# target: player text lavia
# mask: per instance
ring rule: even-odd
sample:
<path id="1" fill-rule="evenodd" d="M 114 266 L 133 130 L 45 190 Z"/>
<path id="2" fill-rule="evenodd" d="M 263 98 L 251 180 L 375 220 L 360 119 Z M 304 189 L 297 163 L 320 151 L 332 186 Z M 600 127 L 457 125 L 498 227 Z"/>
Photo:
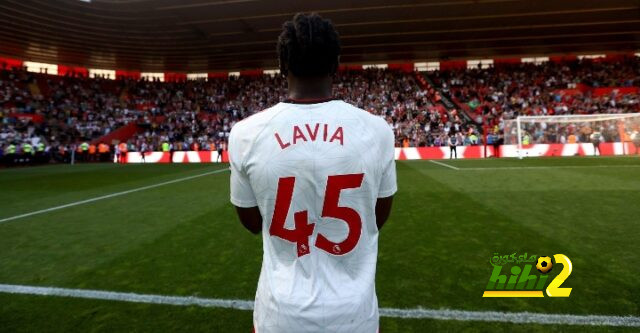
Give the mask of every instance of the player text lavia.
<path id="1" fill-rule="evenodd" d="M 294 125 L 290 133 L 281 135 L 278 132 L 274 133 L 275 138 L 281 149 L 285 149 L 295 144 L 306 142 L 323 141 L 323 142 L 344 144 L 344 136 L 343 129 L 340 125 L 336 129 L 330 128 L 328 124 L 315 123 L 315 124 Z"/>

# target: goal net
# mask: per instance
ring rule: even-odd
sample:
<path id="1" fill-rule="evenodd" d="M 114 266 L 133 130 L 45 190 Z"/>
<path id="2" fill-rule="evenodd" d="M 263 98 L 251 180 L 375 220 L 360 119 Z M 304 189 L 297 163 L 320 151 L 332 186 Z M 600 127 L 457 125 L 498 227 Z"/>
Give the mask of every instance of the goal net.
<path id="1" fill-rule="evenodd" d="M 504 145 L 516 145 L 518 150 L 518 156 L 522 157 L 523 152 L 528 146 L 536 144 L 571 144 L 590 143 L 596 145 L 603 143 L 617 143 L 629 153 L 634 153 L 629 151 L 637 149 L 636 143 L 640 143 L 640 113 L 627 113 L 623 114 L 562 115 L 552 116 L 521 116 L 515 119 L 504 121 Z"/>

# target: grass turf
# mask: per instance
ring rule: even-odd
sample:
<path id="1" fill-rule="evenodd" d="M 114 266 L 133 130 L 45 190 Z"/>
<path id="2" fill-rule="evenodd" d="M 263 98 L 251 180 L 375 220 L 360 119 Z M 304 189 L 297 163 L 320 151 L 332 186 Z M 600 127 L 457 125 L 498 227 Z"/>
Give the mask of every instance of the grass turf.
<path id="1" fill-rule="evenodd" d="M 378 298 L 382 307 L 515 311 L 610 315 L 640 315 L 640 224 L 640 158 L 564 158 L 442 161 L 461 170 L 455 170 L 426 161 L 398 162 L 399 189 L 390 221 L 381 232 L 377 284 Z M 246 232 L 239 224 L 228 201 L 228 174 L 224 172 L 69 208 L 0 223 L 0 283 L 222 298 L 253 299 L 261 262 L 261 239 Z M 252 314 L 246 311 L 112 302 L 51 297 L 0 294 L 0 331 L 189 331 L 250 332 Z M 0 219 L 45 208 L 220 169 L 218 165 L 101 165 L 54 166 L 0 170 Z M 515 251 L 549 255 L 562 252 L 571 258 L 575 269 L 563 286 L 574 288 L 570 298 L 517 299 L 481 298 L 492 268 L 488 262 L 494 252 L 511 253 Z M 630 329 L 552 325 L 533 325 L 385 318 L 381 319 L 382 332 L 463 331 L 634 331 Z"/>

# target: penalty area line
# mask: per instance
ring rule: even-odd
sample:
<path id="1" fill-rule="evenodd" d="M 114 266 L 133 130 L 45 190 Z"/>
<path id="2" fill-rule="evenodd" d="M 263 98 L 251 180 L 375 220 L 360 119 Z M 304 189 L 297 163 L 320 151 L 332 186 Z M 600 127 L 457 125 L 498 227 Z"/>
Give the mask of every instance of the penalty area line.
<path id="1" fill-rule="evenodd" d="M 382 317 L 399 318 L 494 322 L 521 324 L 545 324 L 568 325 L 606 326 L 617 327 L 640 327 L 640 317 L 630 316 L 582 315 L 520 312 L 475 311 L 440 309 L 428 309 L 420 308 L 412 309 L 380 308 L 379 312 Z M 100 300 L 169 305 L 180 306 L 195 306 L 244 310 L 253 310 L 255 302 L 247 300 L 204 298 L 189 296 L 172 296 L 80 289 L 0 284 L 0 293 L 31 295 L 67 297 Z"/>
<path id="2" fill-rule="evenodd" d="M 229 168 L 224 168 L 195 175 L 176 179 L 151 185 L 141 187 L 92 198 L 58 206 L 48 208 L 27 213 L 1 219 L 0 218 L 0 223 L 3 223 L 31 216 L 45 213 L 62 209 L 85 204 L 97 201 L 111 198 L 159 187 L 180 182 L 197 178 L 230 170 Z"/>
<path id="3" fill-rule="evenodd" d="M 454 166 L 441 162 L 440 162 L 433 160 L 429 160 L 429 162 L 442 166 L 455 170 L 460 170 L 460 168 Z"/>

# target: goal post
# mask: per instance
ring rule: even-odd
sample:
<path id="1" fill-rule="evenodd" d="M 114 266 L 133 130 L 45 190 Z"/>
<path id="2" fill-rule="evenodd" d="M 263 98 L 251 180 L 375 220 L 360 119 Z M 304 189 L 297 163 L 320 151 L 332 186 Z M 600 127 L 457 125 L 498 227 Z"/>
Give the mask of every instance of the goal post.
<path id="1" fill-rule="evenodd" d="M 523 158 L 526 151 L 526 147 L 533 144 L 560 144 L 593 143 L 594 147 L 600 143 L 610 143 L 621 142 L 623 149 L 623 154 L 629 154 L 624 147 L 629 143 L 633 143 L 633 146 L 637 147 L 636 143 L 640 143 L 640 113 L 623 113 L 619 114 L 562 115 L 546 116 L 520 116 L 515 119 L 506 120 L 504 124 L 504 144 L 517 145 L 517 153 L 519 158 Z"/>

